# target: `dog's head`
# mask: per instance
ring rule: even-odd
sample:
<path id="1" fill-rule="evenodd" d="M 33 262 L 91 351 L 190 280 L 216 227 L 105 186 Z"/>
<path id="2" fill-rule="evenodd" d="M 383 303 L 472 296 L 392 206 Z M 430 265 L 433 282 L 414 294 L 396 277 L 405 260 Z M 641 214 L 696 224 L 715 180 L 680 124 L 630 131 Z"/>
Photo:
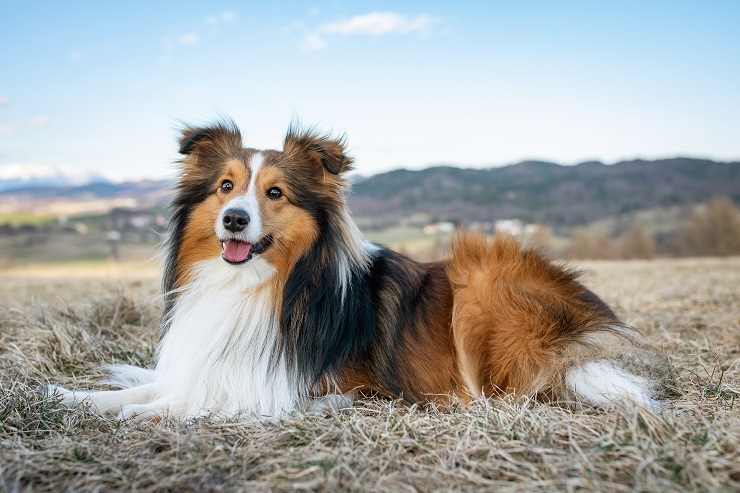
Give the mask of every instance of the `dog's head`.
<path id="1" fill-rule="evenodd" d="M 236 269 L 249 269 L 257 258 L 269 263 L 280 274 L 287 275 L 293 264 L 311 248 L 333 217 L 344 214 L 346 207 L 343 193 L 347 185 L 344 175 L 352 168 L 352 160 L 346 154 L 343 140 L 291 126 L 286 136 L 282 151 L 261 151 L 243 147 L 241 134 L 232 122 L 220 122 L 209 126 L 184 128 L 180 140 L 180 153 L 184 155 L 181 173 L 173 203 L 165 288 L 168 292 L 187 282 L 192 267 L 201 261 L 218 259 Z"/>

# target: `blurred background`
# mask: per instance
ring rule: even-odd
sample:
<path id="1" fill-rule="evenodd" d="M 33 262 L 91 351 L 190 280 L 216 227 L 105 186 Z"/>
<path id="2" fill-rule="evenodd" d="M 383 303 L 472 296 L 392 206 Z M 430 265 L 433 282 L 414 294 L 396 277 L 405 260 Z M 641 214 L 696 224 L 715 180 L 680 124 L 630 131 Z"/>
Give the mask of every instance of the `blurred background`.
<path id="1" fill-rule="evenodd" d="M 0 2 L 0 273 L 48 271 L 51 267 L 157 269 L 152 259 L 165 230 L 168 200 L 177 158 L 177 127 L 229 116 L 241 127 L 248 147 L 279 148 L 291 120 L 346 136 L 357 167 L 349 203 L 366 236 L 426 261 L 444 254 L 450 232 L 460 225 L 490 233 L 507 231 L 562 258 L 624 259 L 740 254 L 740 2 L 710 1 L 631 2 L 407 2 L 293 1 L 271 2 Z"/>

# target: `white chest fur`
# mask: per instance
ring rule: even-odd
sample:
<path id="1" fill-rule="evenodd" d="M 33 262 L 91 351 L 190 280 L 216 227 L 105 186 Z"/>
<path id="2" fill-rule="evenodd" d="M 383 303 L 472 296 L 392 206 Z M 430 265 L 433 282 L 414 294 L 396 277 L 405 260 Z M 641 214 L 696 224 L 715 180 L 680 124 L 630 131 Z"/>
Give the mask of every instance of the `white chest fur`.
<path id="1" fill-rule="evenodd" d="M 193 282 L 179 296 L 172 314 L 168 330 L 160 345 L 155 372 L 155 376 L 160 402 L 166 402 L 171 411 L 188 416 L 196 416 L 214 413 L 226 416 L 244 414 L 260 416 L 279 415 L 297 408 L 306 394 L 299 389 L 295 373 L 288 369 L 277 348 L 278 326 L 276 301 L 270 289 L 260 288 L 274 273 L 274 268 L 257 257 L 253 265 L 237 268 L 227 265 L 220 259 L 204 262 L 197 267 Z"/>

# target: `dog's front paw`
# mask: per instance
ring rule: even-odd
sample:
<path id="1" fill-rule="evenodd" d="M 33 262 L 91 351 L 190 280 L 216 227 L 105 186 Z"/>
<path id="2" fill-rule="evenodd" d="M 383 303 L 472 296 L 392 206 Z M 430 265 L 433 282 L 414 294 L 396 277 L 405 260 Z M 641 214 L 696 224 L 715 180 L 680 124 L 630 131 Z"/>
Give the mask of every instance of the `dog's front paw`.
<path id="1" fill-rule="evenodd" d="M 46 389 L 46 396 L 57 400 L 57 402 L 67 407 L 71 407 L 83 401 L 89 394 L 88 392 L 79 392 L 71 391 L 63 387 L 56 385 L 49 385 Z"/>

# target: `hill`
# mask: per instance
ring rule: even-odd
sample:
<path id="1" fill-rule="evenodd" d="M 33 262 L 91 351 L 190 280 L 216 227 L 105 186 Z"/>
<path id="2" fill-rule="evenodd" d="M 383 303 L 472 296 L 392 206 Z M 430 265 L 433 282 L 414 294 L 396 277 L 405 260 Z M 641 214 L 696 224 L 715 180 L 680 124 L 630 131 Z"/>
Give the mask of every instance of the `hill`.
<path id="1" fill-rule="evenodd" d="M 608 165 L 597 162 L 588 162 L 573 166 L 564 166 L 551 163 L 530 161 L 504 167 L 479 170 L 440 166 L 419 171 L 399 170 L 370 177 L 357 183 L 348 199 L 355 217 L 380 216 L 407 216 L 417 213 L 426 213 L 437 219 L 472 221 L 492 221 L 509 218 L 518 218 L 526 222 L 538 222 L 557 227 L 583 225 L 597 220 L 642 210 L 689 205 L 706 201 L 714 196 L 727 196 L 740 203 L 740 162 L 721 162 L 684 158 L 653 161 L 635 160 Z"/>
<path id="2" fill-rule="evenodd" d="M 10 164 L 0 166 L 0 191 L 5 191 L 34 188 L 45 188 L 72 187 L 96 183 L 113 183 L 119 180 L 111 174 L 99 171 L 91 171 L 70 167 L 59 167 L 29 164 Z"/>

